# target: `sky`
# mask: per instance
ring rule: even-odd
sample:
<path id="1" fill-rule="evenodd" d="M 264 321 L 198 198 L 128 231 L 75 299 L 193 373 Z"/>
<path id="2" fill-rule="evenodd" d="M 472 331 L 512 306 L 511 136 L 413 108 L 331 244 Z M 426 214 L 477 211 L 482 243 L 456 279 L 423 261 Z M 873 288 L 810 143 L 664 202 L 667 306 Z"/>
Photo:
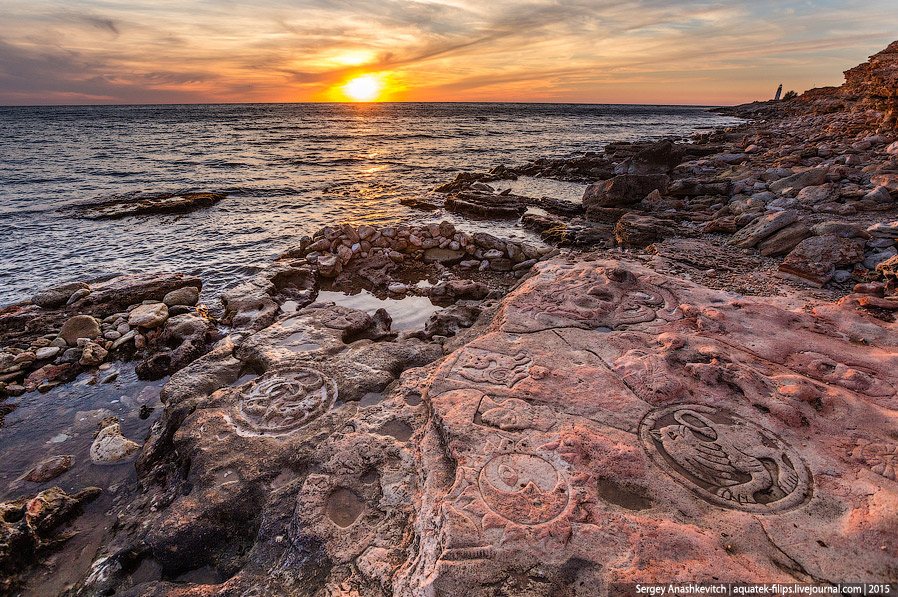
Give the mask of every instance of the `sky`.
<path id="1" fill-rule="evenodd" d="M 252 3 L 223 0 L 0 0 L 0 101 L 1 105 L 344 101 L 358 99 L 389 101 L 500 101 L 724 105 L 771 98 L 778 85 L 801 92 L 812 87 L 841 84 L 843 72 L 898 38 L 896 0 L 713 1 L 651 0 L 526 0 L 258 0 Z"/>

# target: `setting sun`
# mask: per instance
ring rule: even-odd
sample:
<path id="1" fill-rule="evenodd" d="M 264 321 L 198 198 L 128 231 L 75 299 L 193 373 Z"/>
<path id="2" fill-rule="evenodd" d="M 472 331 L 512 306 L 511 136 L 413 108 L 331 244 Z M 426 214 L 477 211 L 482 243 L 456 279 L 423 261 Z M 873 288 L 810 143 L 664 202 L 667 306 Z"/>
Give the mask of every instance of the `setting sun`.
<path id="1" fill-rule="evenodd" d="M 383 86 L 382 82 L 376 75 L 364 75 L 351 80 L 343 88 L 345 95 L 352 100 L 362 102 L 373 101 L 377 99 Z"/>

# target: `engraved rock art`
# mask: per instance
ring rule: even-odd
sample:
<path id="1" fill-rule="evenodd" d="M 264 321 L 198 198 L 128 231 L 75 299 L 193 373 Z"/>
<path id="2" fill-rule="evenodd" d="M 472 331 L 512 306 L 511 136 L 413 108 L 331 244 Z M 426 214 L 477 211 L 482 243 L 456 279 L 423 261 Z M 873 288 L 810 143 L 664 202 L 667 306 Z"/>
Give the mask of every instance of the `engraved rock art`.
<path id="1" fill-rule="evenodd" d="M 664 404 L 677 399 L 684 393 L 685 388 L 681 382 L 671 375 L 667 368 L 663 357 L 638 350 L 632 350 L 614 361 L 614 370 L 639 398 L 653 404 Z"/>
<path id="2" fill-rule="evenodd" d="M 317 371 L 307 368 L 297 368 L 290 371 L 270 373 L 250 382 L 239 398 L 235 410 L 234 421 L 238 429 L 261 434 L 283 434 L 295 430 L 319 416 L 329 408 L 336 396 L 336 387 L 334 382 Z"/>
<path id="3" fill-rule="evenodd" d="M 895 389 L 889 384 L 876 378 L 877 374 L 863 366 L 838 362 L 823 354 L 809 351 L 790 355 L 787 365 L 802 373 L 820 381 L 841 386 L 845 388 L 873 398 L 885 398 L 895 396 Z"/>
<path id="4" fill-rule="evenodd" d="M 892 444 L 871 442 L 859 444 L 859 460 L 874 472 L 884 477 L 893 481 L 898 481 L 898 446 Z"/>
<path id="5" fill-rule="evenodd" d="M 510 355 L 476 349 L 468 349 L 460 355 L 455 365 L 452 376 L 456 379 L 472 382 L 476 384 L 499 385 L 511 388 L 517 383 L 528 376 L 528 370 L 532 359 L 526 351 L 520 349 L 516 354 Z"/>
<path id="6" fill-rule="evenodd" d="M 759 513 L 779 511 L 799 506 L 810 494 L 811 482 L 810 475 L 797 453 L 783 440 L 759 426 L 722 409 L 699 405 L 679 405 L 655 410 L 647 416 L 640 426 L 640 438 L 653 461 L 679 482 L 706 500 L 719 506 Z"/>
<path id="7" fill-rule="evenodd" d="M 493 512 L 506 519 L 519 524 L 534 525 L 550 522 L 564 511 L 569 501 L 569 487 L 553 465 L 540 457 L 527 454 L 503 454 L 493 458 L 481 469 L 478 482 L 479 488 L 485 502 Z"/>
<path id="8" fill-rule="evenodd" d="M 547 431 L 555 424 L 555 418 L 550 408 L 538 406 L 533 406 L 523 400 L 511 398 L 501 402 L 495 402 L 488 396 L 484 395 L 477 413 L 481 425 L 498 428 L 504 431 L 516 432 L 531 429 Z M 474 422 L 478 422 L 477 416 Z"/>
<path id="9" fill-rule="evenodd" d="M 506 309 L 506 321 L 502 329 L 509 332 L 530 332 L 554 328 L 566 327 L 619 329 L 625 326 L 649 322 L 656 319 L 660 311 L 665 311 L 664 319 L 676 317 L 675 311 L 677 303 L 670 292 L 622 267 L 604 267 L 573 270 L 548 283 L 542 284 L 536 281 L 530 291 L 510 301 Z"/>

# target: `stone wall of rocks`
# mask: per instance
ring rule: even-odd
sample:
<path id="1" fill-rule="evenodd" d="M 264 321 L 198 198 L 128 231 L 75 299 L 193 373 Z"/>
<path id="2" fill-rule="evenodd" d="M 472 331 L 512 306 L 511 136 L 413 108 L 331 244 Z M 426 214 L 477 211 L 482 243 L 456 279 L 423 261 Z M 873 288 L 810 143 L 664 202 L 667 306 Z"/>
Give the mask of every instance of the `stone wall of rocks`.
<path id="1" fill-rule="evenodd" d="M 552 248 L 528 243 L 501 239 L 486 233 L 468 233 L 456 230 L 450 222 L 445 222 L 423 225 L 404 225 L 377 227 L 363 224 L 356 226 L 347 223 L 323 228 L 304 244 L 302 251 L 309 261 L 316 264 L 320 275 L 331 278 L 338 276 L 351 261 L 382 255 L 397 263 L 413 260 L 445 265 L 458 265 L 463 268 L 501 272 L 514 272 L 521 277 L 534 263 L 555 252 Z"/>

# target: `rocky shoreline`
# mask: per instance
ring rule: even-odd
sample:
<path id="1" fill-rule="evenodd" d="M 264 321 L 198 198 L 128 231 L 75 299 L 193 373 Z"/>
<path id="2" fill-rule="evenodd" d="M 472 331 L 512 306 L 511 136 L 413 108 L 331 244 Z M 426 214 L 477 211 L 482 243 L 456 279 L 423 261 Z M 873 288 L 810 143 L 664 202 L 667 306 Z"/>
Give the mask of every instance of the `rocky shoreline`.
<path id="1" fill-rule="evenodd" d="M 548 160 L 460 175 L 411 207 L 491 219 L 518 219 L 545 240 L 545 245 L 461 231 L 448 222 L 396 226 L 333 225 L 304 238 L 252 279 L 221 294 L 221 310 L 200 304 L 201 279 L 181 274 L 150 274 L 59 285 L 0 311 L 0 424 L 26 398 L 78 381 L 99 386 L 115 382 L 114 362 L 134 360 L 141 379 L 166 380 L 148 436 L 126 438 L 116 417 L 99 417 L 88 454 L 52 454 L 21 475 L 34 494 L 0 503 L 0 593 L 37 589 L 29 575 L 75 534 L 67 524 L 104 489 L 86 487 L 70 495 L 53 485 L 79 460 L 136 468 L 138 489 L 109 512 L 116 522 L 68 595 L 626 595 L 634 582 L 898 582 L 898 425 L 898 246 L 898 41 L 846 75 L 845 86 L 811 91 L 793 100 L 735 107 L 726 112 L 751 119 L 739 127 L 696 134 L 689 142 L 615 143 L 573 160 Z M 318 299 L 323 291 L 369 294 L 382 301 L 422 296 L 441 308 L 418 330 L 395 330 L 387 309 L 369 312 Z M 519 196 L 500 189 L 504 181 L 525 176 L 589 183 L 581 202 Z M 98 217 L 127 217 L 137 204 L 112 206 Z"/>

